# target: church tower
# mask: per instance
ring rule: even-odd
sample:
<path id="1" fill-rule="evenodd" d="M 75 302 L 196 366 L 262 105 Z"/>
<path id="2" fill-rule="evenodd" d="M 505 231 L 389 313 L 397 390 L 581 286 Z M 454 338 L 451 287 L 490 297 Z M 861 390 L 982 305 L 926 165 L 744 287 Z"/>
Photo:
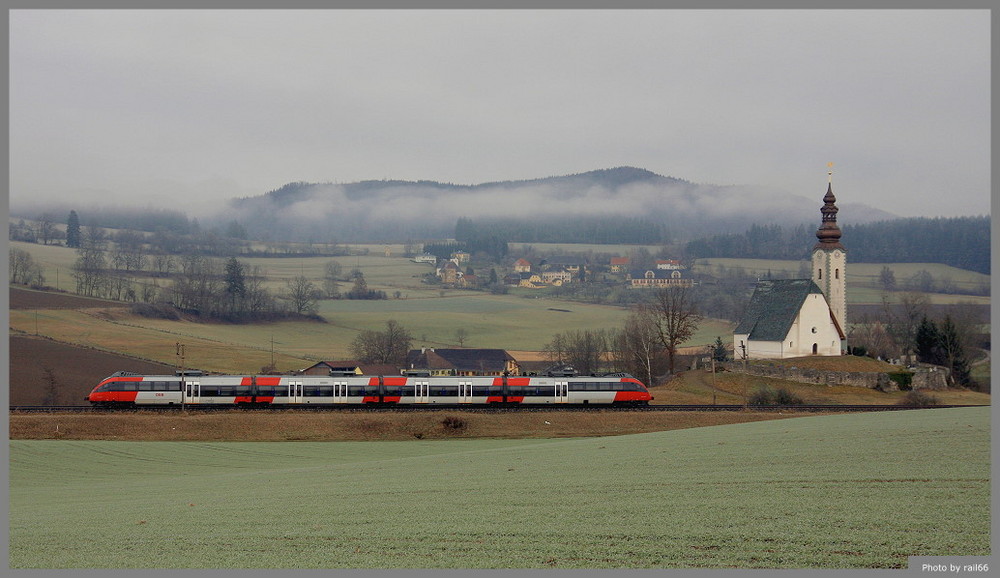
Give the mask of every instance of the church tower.
<path id="1" fill-rule="evenodd" d="M 825 205 L 821 208 L 822 222 L 816 233 L 818 240 L 812 251 L 812 278 L 824 294 L 842 332 L 846 335 L 846 248 L 840 243 L 841 233 L 836 220 L 839 209 L 835 206 L 836 199 L 832 191 L 832 169 L 829 174 L 828 189 L 823 200 Z"/>

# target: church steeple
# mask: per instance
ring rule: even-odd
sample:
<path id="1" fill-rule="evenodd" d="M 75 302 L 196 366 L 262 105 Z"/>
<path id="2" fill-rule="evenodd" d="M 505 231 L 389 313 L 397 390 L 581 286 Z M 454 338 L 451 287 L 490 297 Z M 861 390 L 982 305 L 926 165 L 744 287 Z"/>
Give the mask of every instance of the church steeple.
<path id="1" fill-rule="evenodd" d="M 818 241 L 814 249 L 831 249 L 836 248 L 845 249 L 840 242 L 841 232 L 837 224 L 837 214 L 839 210 L 836 205 L 836 199 L 832 190 L 832 170 L 829 174 L 828 189 L 823 199 L 825 205 L 820 209 L 822 216 L 822 220 L 821 225 L 816 233 Z"/>
<path id="2" fill-rule="evenodd" d="M 812 251 L 813 279 L 825 295 L 831 311 L 842 331 L 847 331 L 846 282 L 846 249 L 841 242 L 841 231 L 837 224 L 837 214 L 839 210 L 836 205 L 836 199 L 832 190 L 832 169 L 829 175 L 828 189 L 823 199 L 824 204 L 820 210 L 822 215 L 822 222 L 816 233 L 818 241 L 814 246 Z M 828 166 L 833 167 L 831 162 Z"/>

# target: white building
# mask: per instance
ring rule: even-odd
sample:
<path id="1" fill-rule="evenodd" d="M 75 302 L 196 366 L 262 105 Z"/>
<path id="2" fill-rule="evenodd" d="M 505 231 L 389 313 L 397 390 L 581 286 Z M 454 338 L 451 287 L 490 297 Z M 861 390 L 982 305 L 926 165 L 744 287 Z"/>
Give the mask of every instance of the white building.
<path id="1" fill-rule="evenodd" d="M 840 242 L 841 232 L 836 222 L 837 209 L 831 183 L 825 196 L 822 210 L 822 223 L 816 234 L 818 239 L 812 254 L 812 279 L 759 281 L 742 320 L 734 332 L 734 354 L 737 359 L 783 358 L 813 355 L 840 356 L 845 348 L 846 308 L 846 250 Z"/>
<path id="2" fill-rule="evenodd" d="M 824 295 L 818 286 L 810 279 L 760 281 L 757 286 L 741 322 L 734 332 L 734 351 L 737 359 L 783 358 L 816 355 L 832 356 L 841 354 L 841 345 L 844 335 L 833 315 Z"/>

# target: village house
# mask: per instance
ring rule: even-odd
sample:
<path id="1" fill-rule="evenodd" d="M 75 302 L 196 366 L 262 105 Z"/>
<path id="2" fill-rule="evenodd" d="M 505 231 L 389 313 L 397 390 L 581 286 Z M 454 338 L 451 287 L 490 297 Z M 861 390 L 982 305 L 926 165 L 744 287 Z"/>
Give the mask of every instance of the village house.
<path id="1" fill-rule="evenodd" d="M 412 261 L 419 263 L 424 263 L 437 264 L 437 258 L 435 255 L 428 253 L 421 253 L 413 258 Z"/>
<path id="2" fill-rule="evenodd" d="M 683 287 L 688 288 L 694 286 L 694 279 L 680 270 L 650 269 L 644 270 L 640 269 L 631 271 L 626 277 L 631 288 L 643 288 Z"/>
<path id="3" fill-rule="evenodd" d="M 575 275 L 579 274 L 581 270 L 585 270 L 586 264 L 585 259 L 579 257 L 565 256 L 553 256 L 542 261 L 541 266 L 547 270 L 556 270 L 563 269 Z"/>
<path id="4" fill-rule="evenodd" d="M 545 271 L 541 273 L 541 281 L 546 284 L 557 286 L 561 286 L 566 283 L 570 283 L 572 280 L 572 274 L 565 269 L 561 269 Z"/>
<path id="5" fill-rule="evenodd" d="M 523 273 L 532 271 L 532 266 L 531 262 L 523 258 L 519 258 L 514 264 L 513 269 L 515 273 Z"/>
<path id="6" fill-rule="evenodd" d="M 657 269 L 666 270 L 677 270 L 684 269 L 679 260 L 658 260 L 654 263 Z"/>
<path id="7" fill-rule="evenodd" d="M 462 274 L 456 283 L 457 286 L 461 288 L 472 289 L 477 288 L 482 284 L 478 276 L 473 274 Z"/>
<path id="8" fill-rule="evenodd" d="M 458 266 L 454 261 L 449 260 L 444 262 L 437 270 L 437 275 L 443 284 L 456 284 L 462 275 L 462 273 Z"/>
<path id="9" fill-rule="evenodd" d="M 361 362 L 349 360 L 350 361 L 320 361 L 310 367 L 300 370 L 299 373 L 303 375 L 316 375 L 320 376 L 335 375 L 398 375 L 400 372 L 400 368 L 393 365 L 383 364 L 362 364 Z"/>
<path id="10" fill-rule="evenodd" d="M 540 289 L 545 287 L 545 284 L 541 277 L 540 273 L 524 272 L 520 274 L 518 286 L 533 289 Z"/>
<path id="11" fill-rule="evenodd" d="M 457 349 L 423 348 L 409 351 L 406 361 L 407 370 L 426 370 L 432 375 L 474 376 L 505 375 L 517 375 L 520 371 L 517 361 L 506 351 L 501 349 Z"/>
<path id="12" fill-rule="evenodd" d="M 626 257 L 614 257 L 610 259 L 610 272 L 613 273 L 618 273 L 618 274 L 627 272 L 630 264 L 630 258 Z"/>

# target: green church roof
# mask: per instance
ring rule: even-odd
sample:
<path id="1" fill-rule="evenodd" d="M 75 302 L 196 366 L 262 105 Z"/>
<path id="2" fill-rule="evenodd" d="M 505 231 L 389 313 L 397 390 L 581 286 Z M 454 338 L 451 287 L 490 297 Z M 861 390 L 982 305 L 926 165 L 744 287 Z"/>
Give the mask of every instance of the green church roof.
<path id="1" fill-rule="evenodd" d="M 808 295 L 817 293 L 822 294 L 821 289 L 810 279 L 794 279 L 792 280 L 768 280 L 758 282 L 744 315 L 743 319 L 734 331 L 735 334 L 748 334 L 748 339 L 758 341 L 782 341 L 788 333 Z"/>

